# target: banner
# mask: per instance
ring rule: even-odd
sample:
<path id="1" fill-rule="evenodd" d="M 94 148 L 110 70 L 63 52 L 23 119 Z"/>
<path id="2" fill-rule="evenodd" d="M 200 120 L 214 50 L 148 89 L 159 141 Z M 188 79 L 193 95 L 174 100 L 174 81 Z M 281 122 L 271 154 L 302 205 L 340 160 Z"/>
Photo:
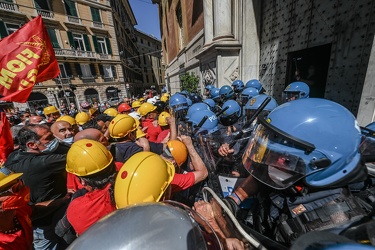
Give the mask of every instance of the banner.
<path id="1" fill-rule="evenodd" d="M 0 165 L 2 165 L 6 160 L 6 159 L 10 153 L 14 150 L 14 145 L 12 135 L 10 128 L 10 125 L 6 117 L 6 116 L 5 112 L 0 112 Z"/>
<path id="2" fill-rule="evenodd" d="M 0 99 L 5 101 L 26 102 L 30 94 L 35 83 L 45 81 L 57 77 L 60 71 L 56 60 L 54 51 L 47 32 L 40 15 L 26 24 L 18 30 L 0 41 L 0 95 L 3 95 Z"/>

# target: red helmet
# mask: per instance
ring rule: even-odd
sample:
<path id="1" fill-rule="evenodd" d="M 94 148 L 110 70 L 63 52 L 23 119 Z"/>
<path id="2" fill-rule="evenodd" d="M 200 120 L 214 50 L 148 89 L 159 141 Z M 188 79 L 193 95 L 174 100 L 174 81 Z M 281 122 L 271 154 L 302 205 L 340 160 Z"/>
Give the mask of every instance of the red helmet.
<path id="1" fill-rule="evenodd" d="M 130 105 L 126 104 L 127 103 L 123 103 L 118 106 L 118 111 L 119 113 L 126 112 L 130 112 L 131 110 L 131 109 Z"/>

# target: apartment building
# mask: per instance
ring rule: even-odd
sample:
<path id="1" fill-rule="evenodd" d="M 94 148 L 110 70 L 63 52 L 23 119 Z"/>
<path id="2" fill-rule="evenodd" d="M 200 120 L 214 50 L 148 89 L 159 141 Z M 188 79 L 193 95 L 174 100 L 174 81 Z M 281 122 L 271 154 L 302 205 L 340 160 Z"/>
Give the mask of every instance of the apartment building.
<path id="1" fill-rule="evenodd" d="M 138 48 L 139 54 L 140 65 L 142 73 L 142 83 L 141 87 L 137 89 L 136 95 L 142 95 L 146 89 L 155 89 L 160 93 L 162 88 L 165 86 L 164 79 L 164 66 L 162 62 L 162 58 L 161 41 L 153 36 L 136 29 L 137 44 Z"/>
<path id="2" fill-rule="evenodd" d="M 72 103 L 78 106 L 82 101 L 95 102 L 101 102 L 118 98 L 127 95 L 123 65 L 120 55 L 112 12 L 111 1 L 107 0 L 65 0 L 61 1 L 43 0 L 0 0 L 0 34 L 1 38 L 5 37 L 18 29 L 38 15 L 42 16 L 59 64 L 60 74 L 57 78 L 36 84 L 26 104 L 14 103 L 14 106 L 33 110 L 39 107 L 43 107 L 49 103 L 58 107 Z M 126 81 L 133 81 L 129 77 Z"/>

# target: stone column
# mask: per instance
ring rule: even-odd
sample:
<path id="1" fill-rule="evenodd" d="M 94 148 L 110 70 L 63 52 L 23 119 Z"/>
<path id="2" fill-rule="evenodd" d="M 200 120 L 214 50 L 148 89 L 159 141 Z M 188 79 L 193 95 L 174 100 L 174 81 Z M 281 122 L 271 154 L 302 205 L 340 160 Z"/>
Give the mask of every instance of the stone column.
<path id="1" fill-rule="evenodd" d="M 231 0 L 214 0 L 214 39 L 212 40 L 218 40 L 224 38 L 233 38 L 231 17 Z"/>
<path id="2" fill-rule="evenodd" d="M 212 43 L 213 35 L 213 14 L 212 1 L 214 0 L 205 0 L 203 1 L 204 17 L 204 31 L 205 45 Z"/>

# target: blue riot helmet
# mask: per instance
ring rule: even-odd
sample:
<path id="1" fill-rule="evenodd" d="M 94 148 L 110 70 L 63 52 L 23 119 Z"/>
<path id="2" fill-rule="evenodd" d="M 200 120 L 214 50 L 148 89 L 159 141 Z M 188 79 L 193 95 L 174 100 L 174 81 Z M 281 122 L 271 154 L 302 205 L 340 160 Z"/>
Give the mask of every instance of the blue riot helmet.
<path id="1" fill-rule="evenodd" d="M 302 82 L 293 82 L 287 86 L 283 92 L 283 98 L 284 102 L 287 102 L 298 99 L 309 98 L 310 89 L 308 85 L 306 83 Z"/>
<path id="2" fill-rule="evenodd" d="M 178 93 L 180 94 L 187 98 L 189 96 L 189 92 L 186 90 L 184 90 Z"/>
<path id="3" fill-rule="evenodd" d="M 193 93 L 192 93 L 189 98 L 192 102 L 194 105 L 194 103 L 198 103 L 202 102 L 202 97 L 200 95 Z"/>
<path id="4" fill-rule="evenodd" d="M 375 131 L 375 122 L 373 122 L 369 124 L 365 127 L 373 131 Z"/>
<path id="5" fill-rule="evenodd" d="M 239 93 L 240 92 L 245 88 L 244 83 L 240 80 L 235 80 L 232 84 L 233 89 L 235 93 Z"/>
<path id="6" fill-rule="evenodd" d="M 200 110 L 202 111 L 192 113 L 187 120 L 187 123 L 190 128 L 189 127 L 189 131 L 196 132 L 195 134 L 202 133 L 206 133 L 210 134 L 215 132 L 219 129 L 218 126 L 218 119 L 217 117 L 212 111 L 208 110 Z M 197 131 L 197 127 L 201 122 L 207 115 L 207 119 L 199 129 Z"/>
<path id="7" fill-rule="evenodd" d="M 205 90 L 209 90 L 208 91 L 212 89 L 213 88 L 215 87 L 212 85 L 206 85 L 205 88 Z"/>
<path id="8" fill-rule="evenodd" d="M 263 88 L 259 80 L 255 79 L 252 79 L 250 80 L 246 83 L 245 88 L 247 88 L 251 87 L 257 89 L 259 93 L 262 92 Z"/>
<path id="9" fill-rule="evenodd" d="M 183 95 L 179 94 L 176 94 L 172 95 L 169 101 L 169 105 L 173 112 L 178 111 L 184 109 L 188 109 L 188 102 L 186 98 Z"/>
<path id="10" fill-rule="evenodd" d="M 241 105 L 244 106 L 248 101 L 248 100 L 257 95 L 259 95 L 259 92 L 256 88 L 250 87 L 246 88 L 242 91 L 240 98 L 241 96 Z"/>
<path id="11" fill-rule="evenodd" d="M 221 116 L 220 117 L 220 121 L 222 125 L 226 126 L 230 126 L 235 124 L 241 116 L 242 114 L 242 109 L 240 105 L 234 100 L 228 100 L 222 105 L 222 109 L 225 110 Z"/>
<path id="12" fill-rule="evenodd" d="M 247 120 L 248 119 L 250 119 L 262 104 L 265 100 L 265 99 L 270 96 L 264 94 L 260 94 L 251 98 L 246 104 L 244 107 L 245 112 Z M 278 105 L 275 99 L 271 97 L 271 98 L 270 102 L 266 105 L 262 112 L 267 114 L 277 107 Z"/>
<path id="13" fill-rule="evenodd" d="M 193 103 L 191 99 L 187 97 L 186 98 L 188 105 L 189 108 Z"/>
<path id="14" fill-rule="evenodd" d="M 161 93 L 167 93 L 167 88 L 168 87 L 164 86 L 161 91 Z"/>
<path id="15" fill-rule="evenodd" d="M 215 110 L 216 104 L 214 100 L 212 99 L 206 99 L 202 101 L 207 104 L 212 112 L 216 112 L 213 110 Z"/>
<path id="16" fill-rule="evenodd" d="M 325 99 L 309 98 L 286 103 L 276 108 L 267 116 L 258 116 L 258 124 L 250 139 L 247 147 L 243 156 L 243 164 L 252 176 L 265 184 L 277 189 L 284 189 L 290 187 L 296 182 L 303 179 L 305 185 L 316 188 L 332 188 L 345 186 L 350 183 L 364 180 L 367 176 L 367 171 L 359 151 L 362 136 L 355 117 L 344 107 L 334 102 Z"/>
<path id="17" fill-rule="evenodd" d="M 220 100 L 220 93 L 219 95 L 220 89 L 216 88 L 212 88 L 211 90 L 210 88 L 210 95 L 211 97 L 215 102 L 219 102 Z"/>
<path id="18" fill-rule="evenodd" d="M 224 101 L 230 99 L 234 96 L 234 92 L 232 88 L 228 85 L 225 85 L 220 88 L 219 93 L 221 100 Z"/>
<path id="19" fill-rule="evenodd" d="M 189 118 L 191 115 L 192 114 L 198 111 L 205 110 L 210 110 L 209 106 L 205 103 L 201 102 L 202 103 L 196 103 L 189 107 L 186 117 L 186 119 L 190 119 Z"/>

